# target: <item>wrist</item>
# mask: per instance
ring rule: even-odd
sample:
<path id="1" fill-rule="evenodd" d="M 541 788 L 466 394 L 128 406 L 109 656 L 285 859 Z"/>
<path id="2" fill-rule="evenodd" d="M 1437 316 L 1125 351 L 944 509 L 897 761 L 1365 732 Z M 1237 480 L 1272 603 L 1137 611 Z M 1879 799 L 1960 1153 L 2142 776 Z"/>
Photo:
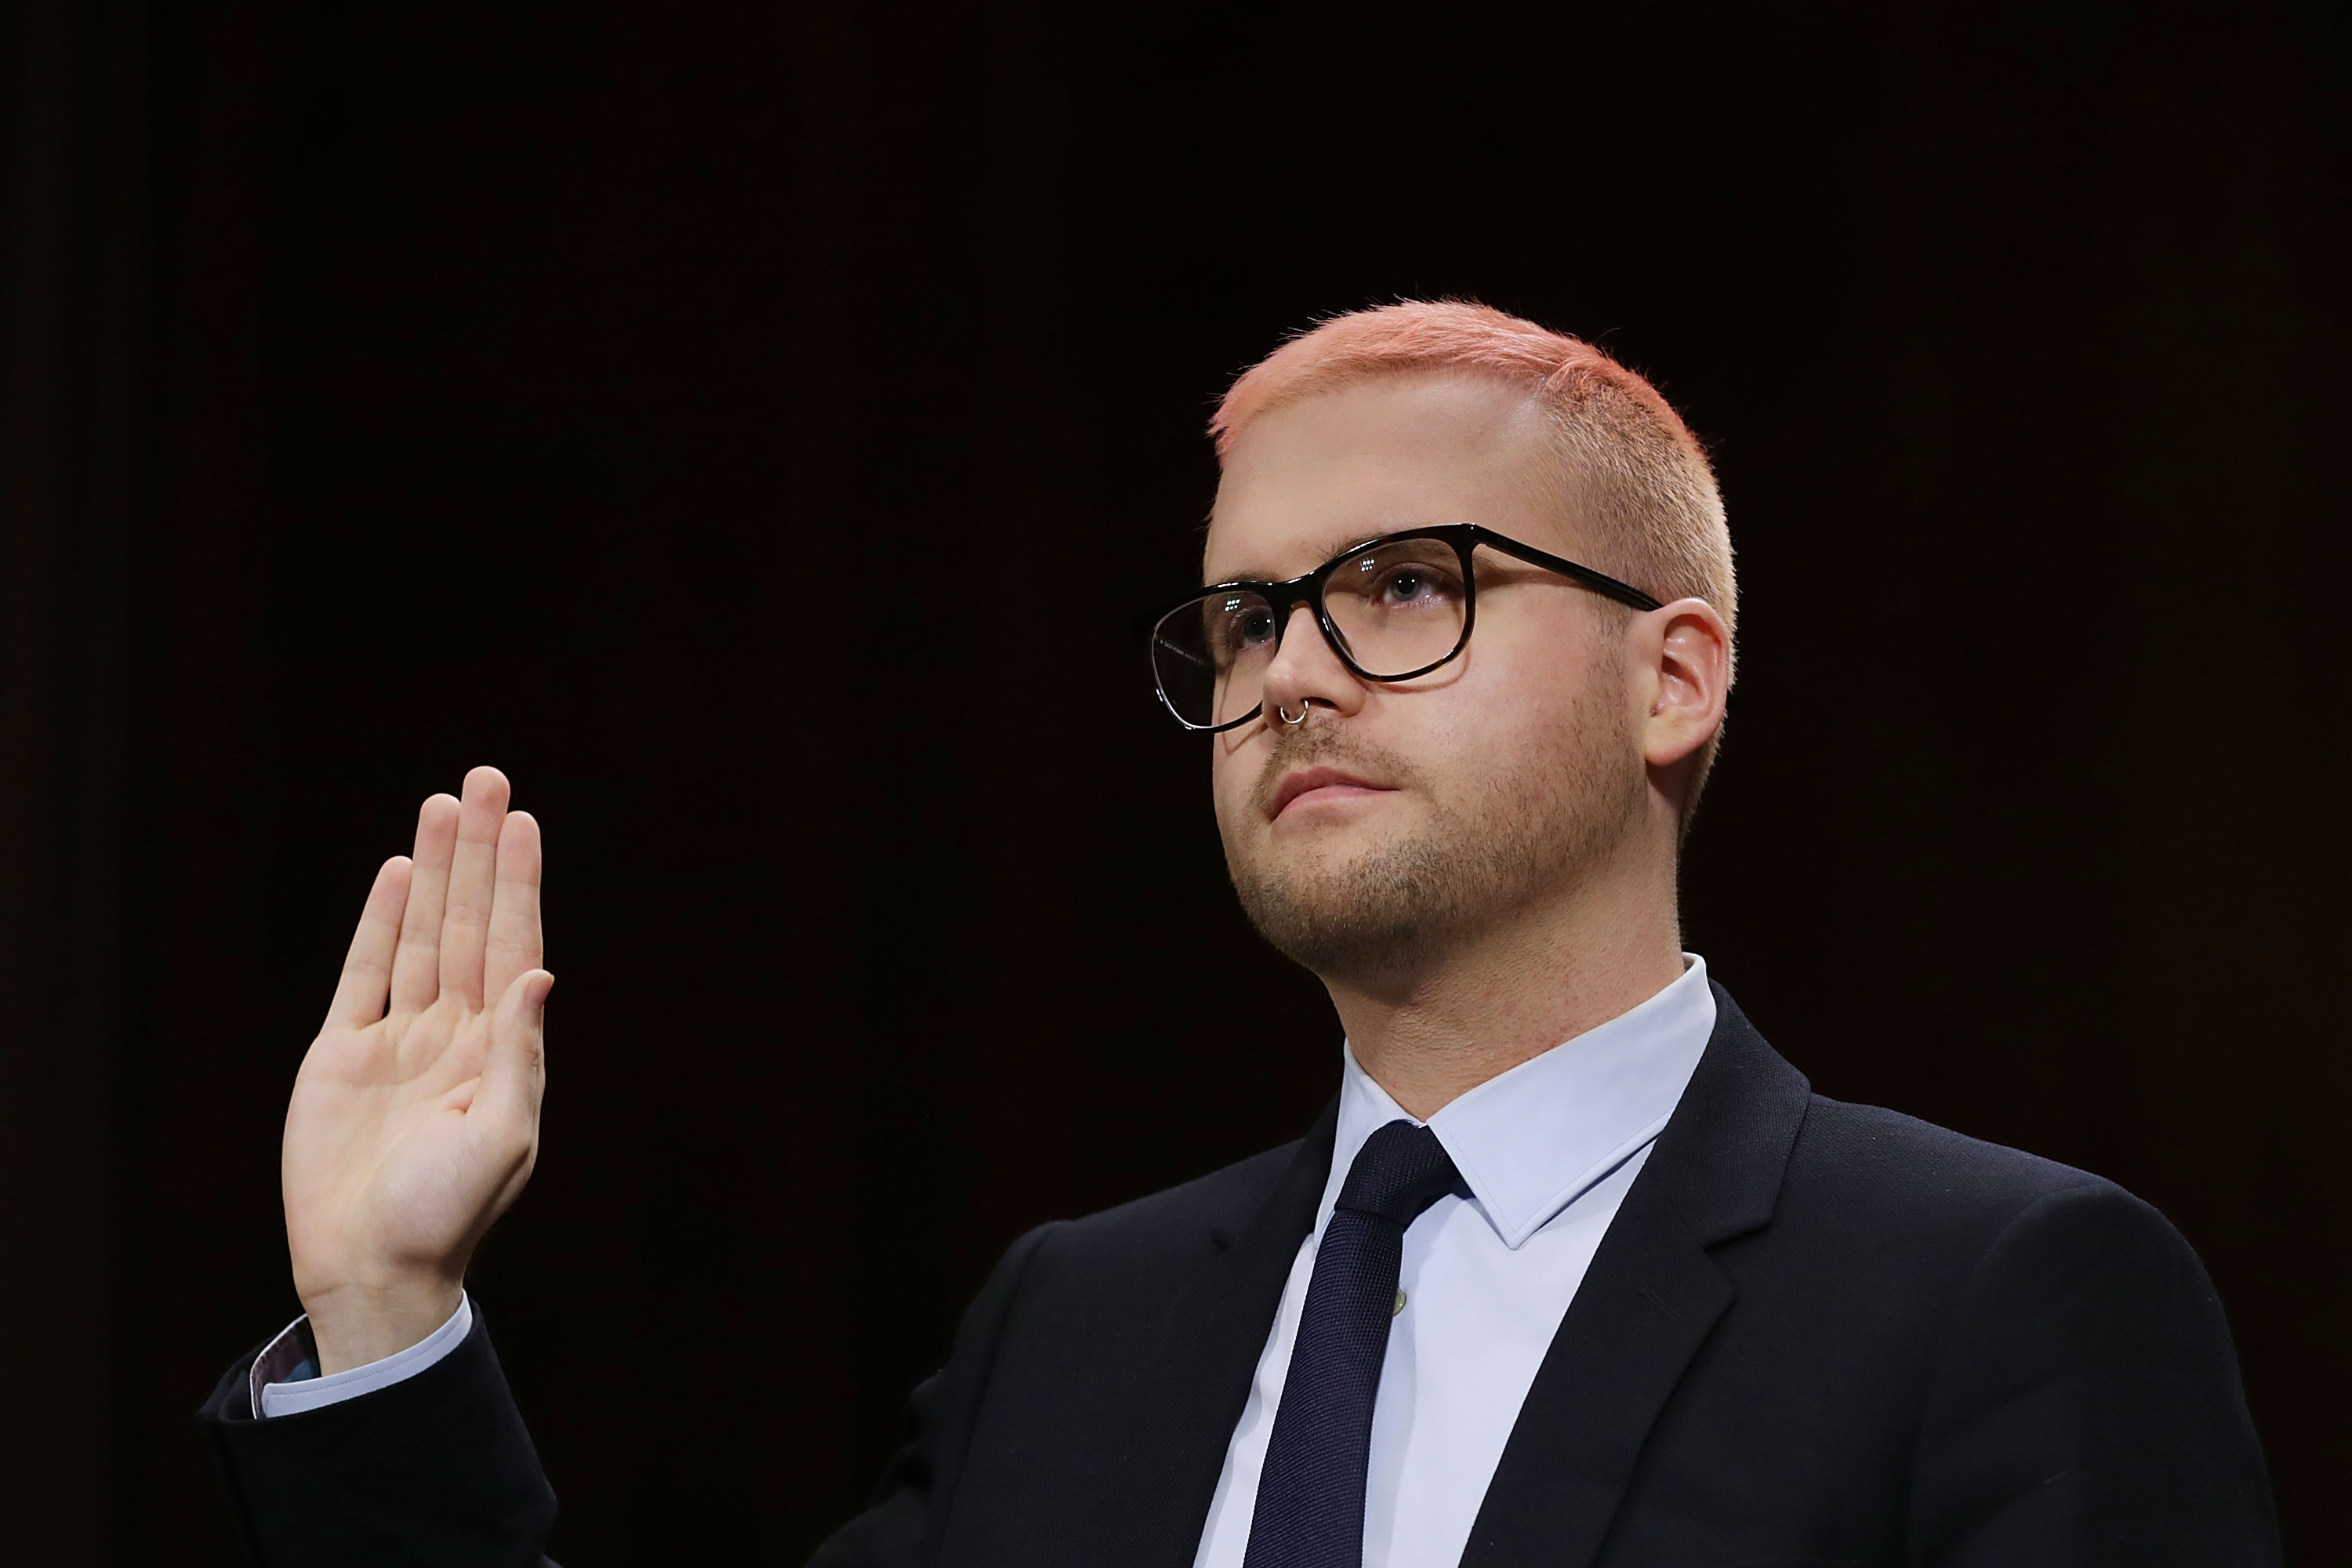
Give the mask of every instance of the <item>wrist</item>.
<path id="1" fill-rule="evenodd" d="M 436 1279 L 394 1281 L 372 1287 L 348 1286 L 305 1294 L 302 1299 L 318 1353 L 320 1375 L 331 1375 L 383 1359 L 423 1342 L 456 1314 L 463 1299 L 460 1280 Z"/>

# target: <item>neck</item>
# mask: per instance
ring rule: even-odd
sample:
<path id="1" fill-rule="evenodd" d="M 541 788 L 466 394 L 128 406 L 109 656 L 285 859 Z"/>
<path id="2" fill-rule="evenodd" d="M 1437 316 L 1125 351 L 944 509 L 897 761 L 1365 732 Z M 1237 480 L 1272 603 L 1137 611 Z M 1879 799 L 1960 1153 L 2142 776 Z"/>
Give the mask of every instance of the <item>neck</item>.
<path id="1" fill-rule="evenodd" d="M 1467 1090 L 1637 1005 L 1660 991 L 1684 971 L 1671 867 L 1662 880 L 1654 877 L 1610 878 L 1459 943 L 1408 971 L 1358 977 L 1324 977 L 1358 1063 L 1409 1114 L 1423 1121 Z"/>

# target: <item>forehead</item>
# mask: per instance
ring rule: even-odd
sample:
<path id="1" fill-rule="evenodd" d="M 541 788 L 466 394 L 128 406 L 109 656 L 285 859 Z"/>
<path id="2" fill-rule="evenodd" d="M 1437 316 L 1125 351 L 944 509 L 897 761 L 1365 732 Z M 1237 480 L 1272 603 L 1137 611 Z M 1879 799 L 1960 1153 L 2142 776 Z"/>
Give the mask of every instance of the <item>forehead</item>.
<path id="1" fill-rule="evenodd" d="M 1204 582 L 1297 576 L 1368 536 L 1407 527 L 1473 521 L 1546 547 L 1564 548 L 1553 453 L 1541 411 L 1523 392 L 1476 377 L 1398 375 L 1317 394 L 1265 414 L 1245 427 L 1224 459 L 1203 561 Z"/>

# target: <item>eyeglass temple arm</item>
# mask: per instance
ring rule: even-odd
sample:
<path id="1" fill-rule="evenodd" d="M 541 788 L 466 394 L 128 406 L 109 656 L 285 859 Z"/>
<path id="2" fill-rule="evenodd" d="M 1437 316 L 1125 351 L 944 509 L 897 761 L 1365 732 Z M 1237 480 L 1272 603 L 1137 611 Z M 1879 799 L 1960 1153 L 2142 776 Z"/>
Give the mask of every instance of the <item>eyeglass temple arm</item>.
<path id="1" fill-rule="evenodd" d="M 1522 561 L 1565 575 L 1596 591 L 1643 612 L 1662 608 L 1662 602 L 1642 590 L 1595 570 L 1474 525 L 1477 541 Z"/>

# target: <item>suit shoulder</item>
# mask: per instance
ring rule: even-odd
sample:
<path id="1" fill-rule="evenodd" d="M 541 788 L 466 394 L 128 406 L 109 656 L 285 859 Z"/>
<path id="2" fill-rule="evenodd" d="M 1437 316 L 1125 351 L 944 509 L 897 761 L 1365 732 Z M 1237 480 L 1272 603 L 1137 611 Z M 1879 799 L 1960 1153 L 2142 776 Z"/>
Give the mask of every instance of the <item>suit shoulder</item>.
<path id="1" fill-rule="evenodd" d="M 1853 1290 L 1885 1302 L 1909 1295 L 1922 1310 L 1947 1310 L 1984 1270 L 2050 1279 L 2049 1257 L 2136 1258 L 2122 1273 L 2147 1280 L 2160 1275 L 2193 1285 L 2199 1272 L 2191 1247 L 2156 1209 L 2106 1179 L 2043 1157 L 1969 1137 L 1898 1112 L 1817 1097 L 1811 1099 L 1787 1162 L 1769 1225 L 1755 1234 L 1752 1258 L 1740 1266 L 1801 1287 L 1806 1300 L 1817 1301 L 1823 1279 L 1849 1279 Z"/>
<path id="2" fill-rule="evenodd" d="M 2062 1197 L 2146 1207 L 2105 1178 L 2032 1153 L 1971 1137 L 1890 1110 L 1814 1096 L 1809 1105 L 1789 1163 L 1789 1189 L 1798 1197 L 1831 1198 L 1865 1212 L 1891 1207 L 1915 1218 L 1937 1213 L 2000 1224 L 2046 1200 Z"/>
<path id="3" fill-rule="evenodd" d="M 1064 1237 L 1075 1241 L 1109 1241 L 1121 1238 L 1142 1239 L 1171 1233 L 1195 1234 L 1203 1229 L 1230 1230 L 1248 1222 L 1302 1150 L 1303 1139 L 1276 1147 L 1184 1183 L 1066 1223 Z"/>

